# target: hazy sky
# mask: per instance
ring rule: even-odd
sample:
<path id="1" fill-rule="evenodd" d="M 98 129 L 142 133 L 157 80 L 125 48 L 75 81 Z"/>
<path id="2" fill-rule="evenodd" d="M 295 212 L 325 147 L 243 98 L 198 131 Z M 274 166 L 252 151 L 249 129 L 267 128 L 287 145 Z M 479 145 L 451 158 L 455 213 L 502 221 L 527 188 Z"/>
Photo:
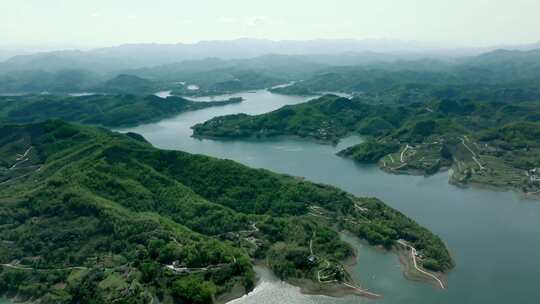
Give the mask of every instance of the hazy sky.
<path id="1" fill-rule="evenodd" d="M 0 48 L 33 46 L 54 47 L 90 47 L 142 42 L 171 43 L 246 37 L 276 39 L 353 38 L 384 38 L 439 43 L 462 46 L 482 46 L 496 44 L 536 42 L 540 40 L 540 0 L 195 0 L 191 1 L 175 0 L 0 0 Z"/>

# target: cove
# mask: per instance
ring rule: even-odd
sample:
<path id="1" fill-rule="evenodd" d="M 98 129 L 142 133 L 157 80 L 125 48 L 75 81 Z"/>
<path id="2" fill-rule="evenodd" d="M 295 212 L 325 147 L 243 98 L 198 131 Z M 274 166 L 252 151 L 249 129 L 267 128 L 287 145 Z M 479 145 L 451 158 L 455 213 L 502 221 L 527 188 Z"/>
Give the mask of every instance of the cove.
<path id="1" fill-rule="evenodd" d="M 287 294 L 286 303 L 502 303 L 537 303 L 539 294 L 537 286 L 540 276 L 540 202 L 522 199 L 516 192 L 502 192 L 472 188 L 461 188 L 448 184 L 448 173 L 441 173 L 431 177 L 396 175 L 387 174 L 373 165 L 359 165 L 335 155 L 340 149 L 362 141 L 357 137 L 350 137 L 341 141 L 338 146 L 323 145 L 299 139 L 281 138 L 259 141 L 219 141 L 193 139 L 190 127 L 216 116 L 238 113 L 257 114 L 268 112 L 288 104 L 294 104 L 306 101 L 307 97 L 285 96 L 259 91 L 252 93 L 243 93 L 225 96 L 215 96 L 216 101 L 234 97 L 242 97 L 246 100 L 241 103 L 184 113 L 173 118 L 124 130 L 141 134 L 157 148 L 180 150 L 234 160 L 252 167 L 269 169 L 281 173 L 304 177 L 312 181 L 334 185 L 359 196 L 374 196 L 407 215 L 440 236 L 447 245 L 458 266 L 448 274 L 448 289 L 440 290 L 424 283 L 409 281 L 404 278 L 396 255 L 382 252 L 353 238 L 347 239 L 358 251 L 358 262 L 353 271 L 353 275 L 361 285 L 375 292 L 383 294 L 384 298 L 379 300 L 369 300 L 356 297 L 335 298 L 303 295 L 295 288 L 287 284 L 263 277 L 262 282 L 254 292 L 232 303 L 282 303 L 280 295 Z M 194 100 L 204 101 L 212 99 L 207 97 Z"/>

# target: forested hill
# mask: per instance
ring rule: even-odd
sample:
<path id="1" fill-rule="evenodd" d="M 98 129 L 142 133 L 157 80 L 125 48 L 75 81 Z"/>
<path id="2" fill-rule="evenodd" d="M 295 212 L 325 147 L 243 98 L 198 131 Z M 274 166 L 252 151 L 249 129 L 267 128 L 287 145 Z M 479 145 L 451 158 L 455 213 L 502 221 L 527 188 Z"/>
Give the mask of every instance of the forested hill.
<path id="1" fill-rule="evenodd" d="M 24 96 L 0 96 L 0 123 L 31 123 L 44 121 L 53 118 L 63 119 L 67 121 L 111 127 L 129 126 L 154 121 L 173 116 L 182 112 L 201 109 L 214 106 L 218 106 L 241 102 L 242 98 L 233 98 L 225 101 L 195 102 L 179 97 L 169 97 L 165 99 L 152 95 L 147 96 L 123 95 L 95 95 L 75 97 L 67 96 L 41 95 L 26 95 Z"/>
<path id="2" fill-rule="evenodd" d="M 518 103 L 490 102 L 479 102 L 466 99 L 456 100 L 448 99 L 405 105 L 371 104 L 368 99 L 358 97 L 349 99 L 333 95 L 326 95 L 304 103 L 286 106 L 268 113 L 256 115 L 237 114 L 217 117 L 193 126 L 194 136 L 214 138 L 242 138 L 253 137 L 260 138 L 284 135 L 297 136 L 334 144 L 347 135 L 354 134 L 375 137 L 385 137 L 402 142 L 419 143 L 433 135 L 444 135 L 469 134 L 503 126 L 507 124 L 520 121 L 529 122 L 540 122 L 540 103 L 535 101 Z"/>
<path id="3" fill-rule="evenodd" d="M 382 99 L 381 94 L 388 98 L 397 94 L 415 94 L 415 91 L 432 91 L 442 93 L 450 87 L 461 94 L 468 92 L 479 97 L 489 89 L 493 92 L 496 87 L 512 90 L 519 86 L 534 91 L 538 97 L 538 89 L 537 82 L 540 77 L 540 49 L 525 52 L 500 50 L 487 53 L 474 57 L 458 60 L 452 63 L 446 61 L 428 60 L 406 61 L 358 66 L 332 67 L 322 70 L 303 80 L 295 83 L 294 85 L 273 90 L 277 93 L 290 94 L 297 94 L 301 92 L 308 95 L 318 92 L 332 91 L 344 92 L 354 94 L 372 94 Z"/>
<path id="4" fill-rule="evenodd" d="M 254 116 L 243 114 L 232 115 L 217 117 L 193 127 L 194 135 L 202 137 L 229 138 L 264 137 L 269 137 L 283 135 L 290 135 L 309 138 L 327 142 L 336 142 L 348 134 L 355 133 L 366 135 L 380 135 L 397 128 L 417 110 L 413 107 L 378 105 L 373 105 L 366 103 L 361 99 L 357 98 L 351 100 L 333 95 L 328 95 L 300 104 L 285 106 L 272 112 Z"/>
<path id="5" fill-rule="evenodd" d="M 352 254 L 351 248 L 340 240 L 333 228 L 336 224 L 375 244 L 392 247 L 398 239 L 406 239 L 425 255 L 422 266 L 434 270 L 447 270 L 454 264 L 440 239 L 400 213 L 371 198 L 358 198 L 332 187 L 315 184 L 297 178 L 249 168 L 234 162 L 176 151 L 165 151 L 154 148 L 139 135 L 129 133 L 125 135 L 94 127 L 73 125 L 57 120 L 51 120 L 44 123 L 0 126 L 0 283 L 0 294 L 50 303 L 111 303 L 120 300 L 124 303 L 149 303 L 154 299 L 169 301 L 172 297 L 190 303 L 210 303 L 215 296 L 228 291 L 236 284 L 250 290 L 254 282 L 251 258 L 266 258 L 271 268 L 283 279 L 295 277 L 315 279 L 318 271 L 327 269 Z M 332 276 L 339 281 L 348 280 L 341 271 L 335 271 Z M 315 253 L 317 259 L 307 259 Z"/>

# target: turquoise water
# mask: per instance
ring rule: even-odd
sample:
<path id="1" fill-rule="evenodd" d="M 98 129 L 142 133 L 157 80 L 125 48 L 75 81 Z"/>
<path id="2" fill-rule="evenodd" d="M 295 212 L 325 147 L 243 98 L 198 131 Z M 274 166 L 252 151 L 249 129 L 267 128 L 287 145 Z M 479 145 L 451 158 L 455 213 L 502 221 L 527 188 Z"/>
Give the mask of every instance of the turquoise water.
<path id="1" fill-rule="evenodd" d="M 216 116 L 242 112 L 252 114 L 268 112 L 284 105 L 304 102 L 307 98 L 276 95 L 265 91 L 232 95 L 245 97 L 244 103 L 186 113 L 157 123 L 139 126 L 128 130 L 141 134 L 158 148 L 175 149 L 235 160 L 247 165 L 304 177 L 312 181 L 334 185 L 359 196 L 375 196 L 414 219 L 440 236 L 446 242 L 458 265 L 448 276 L 448 290 L 439 290 L 428 284 L 406 280 L 403 276 L 397 257 L 393 254 L 381 252 L 354 239 L 349 239 L 359 251 L 358 263 L 355 267 L 353 274 L 363 286 L 385 297 L 380 300 L 368 300 L 355 297 L 335 298 L 303 295 L 295 288 L 263 274 L 263 282 L 256 291 L 233 303 L 362 303 L 366 302 L 397 303 L 536 303 L 540 292 L 537 285 L 540 280 L 540 202 L 521 199 L 517 193 L 474 189 L 463 189 L 448 184 L 448 173 L 443 173 L 427 178 L 416 176 L 391 175 L 383 172 L 373 165 L 358 165 L 334 155 L 342 148 L 361 141 L 357 136 L 348 138 L 335 147 L 295 139 L 283 138 L 261 141 L 226 141 L 200 140 L 191 138 L 190 126 Z M 220 100 L 231 96 L 216 96 Z M 281 300 L 285 293 L 287 301 Z"/>

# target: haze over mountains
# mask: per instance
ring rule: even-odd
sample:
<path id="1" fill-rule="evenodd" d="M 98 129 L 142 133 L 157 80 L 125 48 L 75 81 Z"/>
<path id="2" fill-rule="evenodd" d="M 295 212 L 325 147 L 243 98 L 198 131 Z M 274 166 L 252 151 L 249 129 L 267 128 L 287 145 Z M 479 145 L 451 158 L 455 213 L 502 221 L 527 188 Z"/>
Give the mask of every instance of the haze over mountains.
<path id="1" fill-rule="evenodd" d="M 107 71 L 160 65 L 191 60 L 198 60 L 208 58 L 233 59 L 246 59 L 270 54 L 289 55 L 308 55 L 312 56 L 345 54 L 349 56 L 361 54 L 364 62 L 385 61 L 396 59 L 410 60 L 428 57 L 433 58 L 471 56 L 501 48 L 512 50 L 528 50 L 540 48 L 540 42 L 534 44 L 520 45 L 496 46 L 485 48 L 448 48 L 416 42 L 406 42 L 394 40 L 375 39 L 357 40 L 351 39 L 333 40 L 327 39 L 299 41 L 290 40 L 278 41 L 243 38 L 245 39 L 214 41 L 203 41 L 192 44 L 156 44 L 152 43 L 142 44 L 129 44 L 86 51 L 72 50 L 63 50 L 16 56 L 10 58 L 0 64 L 0 71 L 9 71 L 27 69 L 41 69 L 45 71 L 54 71 L 65 68 L 83 68 L 96 71 Z M 0 51 L 0 59 L 9 57 L 14 52 Z"/>
<path id="2" fill-rule="evenodd" d="M 497 73 L 518 73 L 517 78 L 528 79 L 538 74 L 536 69 L 538 56 L 536 49 L 540 48 L 540 43 L 524 45 L 506 46 L 501 50 L 496 47 L 481 49 L 476 48 L 450 49 L 420 43 L 389 40 L 330 40 L 278 41 L 255 39 L 239 39 L 224 41 L 204 41 L 193 44 L 131 44 L 85 51 L 77 50 L 65 50 L 16 56 L 0 63 L 0 94 L 19 94 L 48 92 L 53 93 L 84 92 L 119 93 L 117 80 L 123 82 L 121 86 L 129 88 L 121 93 L 148 94 L 160 90 L 174 90 L 178 95 L 215 94 L 272 87 L 277 84 L 313 78 L 316 74 L 334 72 L 336 67 L 348 67 L 369 66 L 379 69 L 437 71 L 448 70 L 449 65 L 462 65 L 464 69 L 484 74 L 494 72 L 485 66 L 493 65 Z M 195 93 L 177 84 L 187 81 L 202 88 Z M 119 75 L 137 76 L 144 79 L 119 77 Z M 508 65 L 496 65 L 501 60 L 506 61 Z M 126 78 L 135 82 L 125 85 Z M 108 87 L 115 87 L 114 92 L 109 92 Z M 142 89 L 137 84 L 146 82 Z"/>
<path id="3" fill-rule="evenodd" d="M 179 1 L 95 0 L 0 0 L 0 300 L 0 304 L 282 304 L 339 304 L 364 303 L 387 304 L 538 303 L 540 235 L 540 23 L 540 0 L 342 0 L 338 1 L 280 0 Z"/>

